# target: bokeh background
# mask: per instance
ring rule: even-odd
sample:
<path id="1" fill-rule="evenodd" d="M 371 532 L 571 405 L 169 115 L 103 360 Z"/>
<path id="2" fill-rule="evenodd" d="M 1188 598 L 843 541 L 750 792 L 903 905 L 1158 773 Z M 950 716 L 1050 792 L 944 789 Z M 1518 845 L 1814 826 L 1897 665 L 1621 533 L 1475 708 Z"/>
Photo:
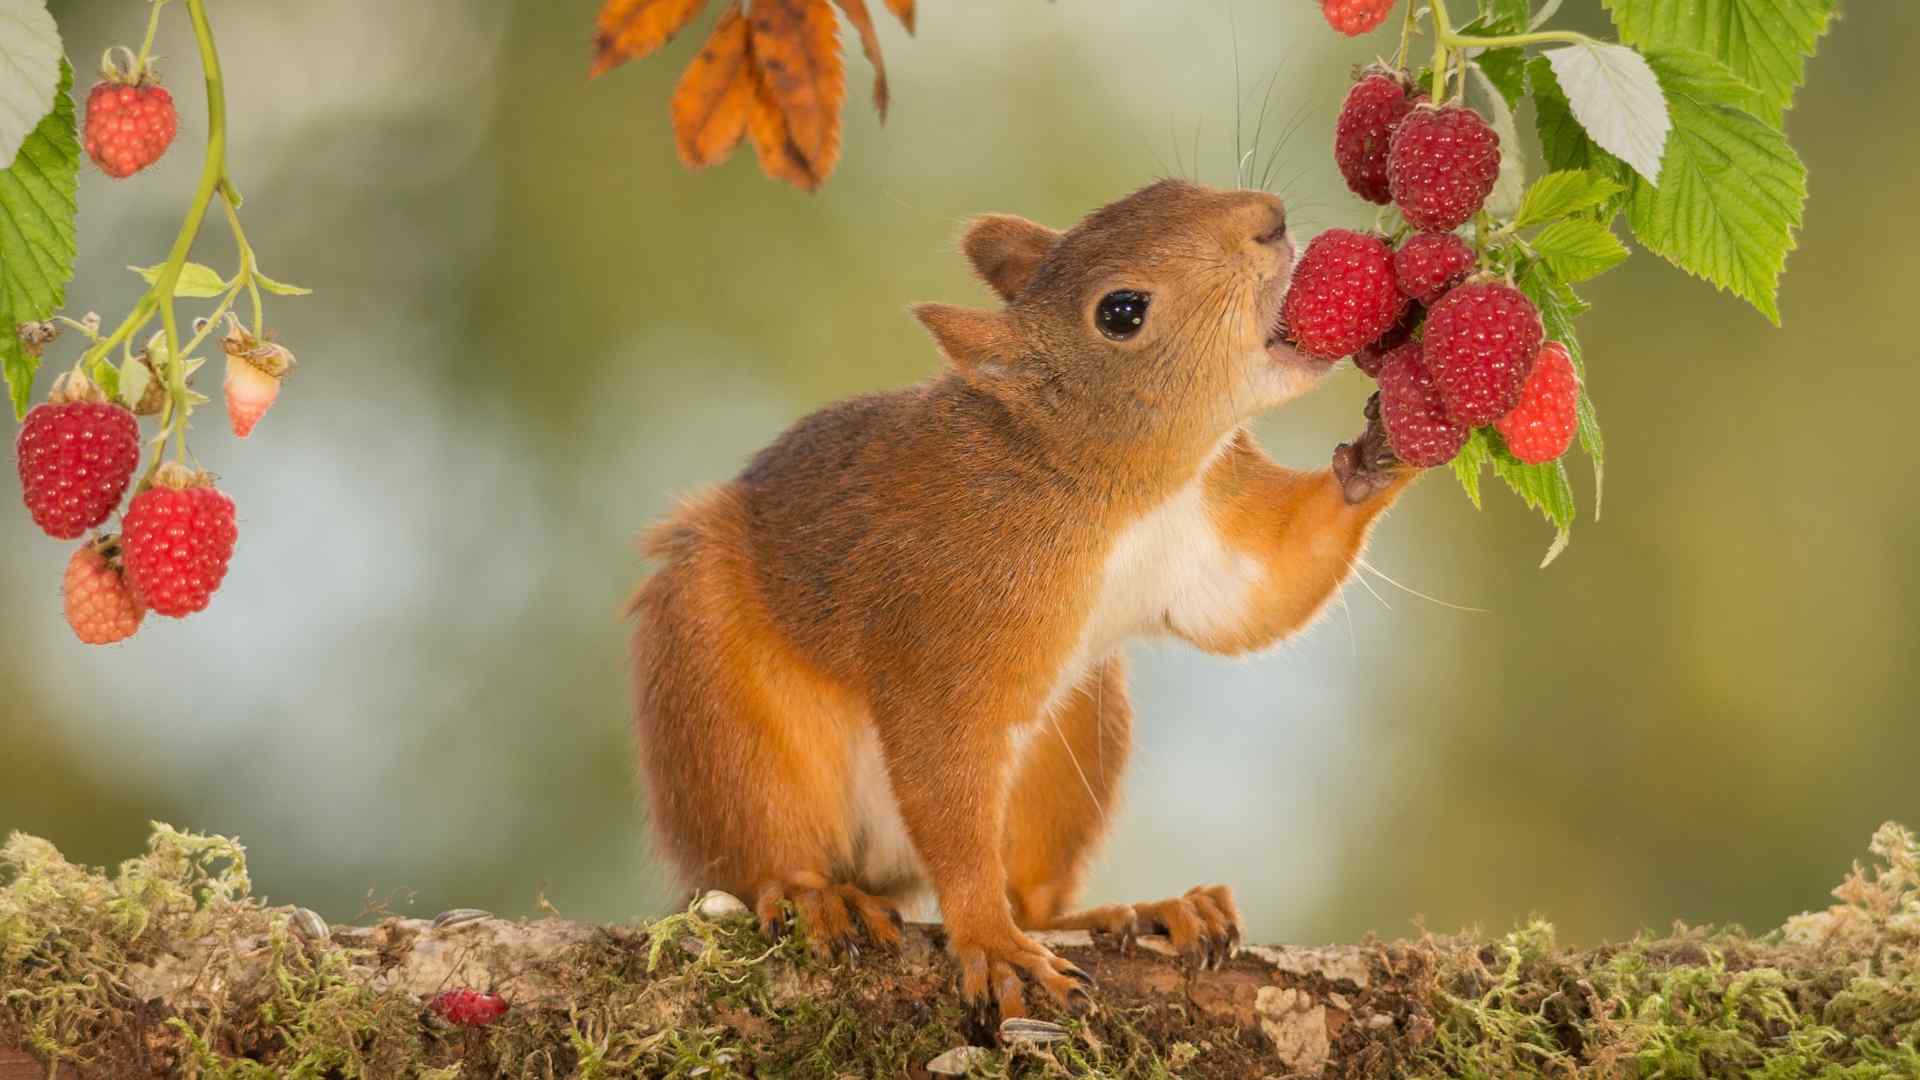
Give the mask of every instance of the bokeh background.
<path id="1" fill-rule="evenodd" d="M 371 900 L 422 914 L 457 905 L 613 920 L 660 913 L 675 897 L 648 854 L 629 759 L 623 599 L 645 570 L 631 537 L 681 495 L 723 479 L 791 421 L 832 399 L 925 376 L 937 359 L 903 309 L 916 299 L 985 302 L 952 247 L 969 213 L 1006 209 L 1059 226 L 1161 174 L 1233 182 L 1237 105 L 1248 144 L 1269 81 L 1263 151 L 1286 133 L 1274 178 L 1305 232 L 1371 219 L 1343 189 L 1326 148 L 1350 67 L 1392 43 L 1337 38 L 1308 0 L 925 0 L 918 37 L 882 26 L 895 102 L 885 128 L 867 108 L 865 61 L 852 59 L 844 163 L 812 198 L 763 179 L 749 154 L 697 176 L 675 162 L 664 103 L 703 31 L 592 84 L 584 78 L 594 0 L 268 0 L 210 5 L 232 84 L 233 170 L 266 272 L 317 291 L 273 304 L 272 321 L 303 362 L 285 398 L 249 444 L 234 442 L 210 412 L 194 444 L 243 510 L 233 572 L 212 610 L 101 651 L 74 643 L 58 613 L 65 546 L 40 537 L 16 499 L 0 500 L 0 826 L 50 837 L 75 859 L 110 864 L 141 847 L 150 817 L 243 839 L 262 892 L 348 920 Z M 1217 878 L 1237 884 L 1256 939 L 1307 941 L 1511 923 L 1537 910 L 1580 943 L 1684 918 L 1765 927 L 1821 902 L 1882 819 L 1920 824 L 1920 491 L 1908 442 L 1920 378 L 1913 336 L 1915 142 L 1893 116 L 1920 92 L 1920 7 L 1856 2 L 1815 59 L 1789 131 L 1811 167 L 1813 196 L 1783 294 L 1784 330 L 1645 254 L 1593 285 L 1582 333 L 1610 449 L 1605 519 L 1585 513 L 1566 556 L 1536 571 L 1550 531 L 1502 490 L 1476 513 L 1444 472 L 1426 479 L 1379 529 L 1370 564 L 1436 603 L 1374 579 L 1297 642 L 1250 662 L 1219 661 L 1176 646 L 1136 648 L 1139 755 L 1092 899 L 1149 899 Z M 123 265 L 161 259 L 196 175 L 205 114 L 190 35 L 172 10 L 160 45 L 186 120 L 170 158 L 135 182 L 84 176 L 73 309 L 118 318 L 139 292 Z M 1281 461 L 1316 466 L 1356 425 L 1366 381 L 1345 368 L 1316 395 L 1262 421 L 1258 433 Z M 139 37 L 143 3 L 52 3 L 83 73 L 105 45 Z M 216 219 L 195 254 L 230 267 L 231 245 Z M 1572 0 L 1572 24 L 1605 29 L 1597 2 Z"/>

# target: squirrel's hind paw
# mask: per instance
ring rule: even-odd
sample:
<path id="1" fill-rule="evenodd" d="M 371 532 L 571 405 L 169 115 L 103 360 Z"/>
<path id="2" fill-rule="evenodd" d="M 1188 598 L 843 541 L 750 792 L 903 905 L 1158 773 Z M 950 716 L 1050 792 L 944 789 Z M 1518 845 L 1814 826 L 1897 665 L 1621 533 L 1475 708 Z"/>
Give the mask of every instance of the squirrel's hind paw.
<path id="1" fill-rule="evenodd" d="M 858 959 L 863 943 L 896 952 L 903 943 L 904 922 L 895 904 L 850 885 L 801 886 L 772 884 L 762 888 L 754 908 L 763 934 L 771 939 L 785 936 L 793 927 L 786 916 L 789 905 L 812 952 L 820 959 L 829 960 L 842 955 Z"/>

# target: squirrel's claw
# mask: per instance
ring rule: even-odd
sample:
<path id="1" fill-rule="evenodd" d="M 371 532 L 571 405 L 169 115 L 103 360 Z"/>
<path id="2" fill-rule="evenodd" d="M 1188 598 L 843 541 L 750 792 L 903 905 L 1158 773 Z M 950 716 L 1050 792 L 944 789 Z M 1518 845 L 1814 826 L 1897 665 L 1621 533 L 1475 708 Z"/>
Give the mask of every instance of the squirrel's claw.
<path id="1" fill-rule="evenodd" d="M 1340 444 L 1333 453 L 1332 468 L 1347 503 L 1351 505 L 1364 502 L 1392 486 L 1406 468 L 1392 451 L 1381 417 L 1378 391 L 1368 399 L 1364 412 L 1368 422 L 1366 429 L 1354 442 Z"/>

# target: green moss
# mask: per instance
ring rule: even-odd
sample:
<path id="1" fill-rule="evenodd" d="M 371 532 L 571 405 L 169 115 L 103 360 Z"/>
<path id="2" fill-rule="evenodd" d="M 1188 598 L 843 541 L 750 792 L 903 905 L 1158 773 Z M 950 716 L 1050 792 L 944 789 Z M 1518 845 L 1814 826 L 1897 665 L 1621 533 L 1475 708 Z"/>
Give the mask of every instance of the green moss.
<path id="1" fill-rule="evenodd" d="M 1556 949 L 1550 924 L 1535 922 L 1447 966 L 1435 998 L 1439 1023 L 1423 1061 L 1426 1075 L 1438 1077 L 1605 1076 L 1851 1080 L 1910 1080 L 1920 1076 L 1920 848 L 1911 832 L 1890 824 L 1876 834 L 1871 849 L 1881 862 L 1870 871 L 1858 867 L 1833 894 L 1843 902 L 1822 914 L 1802 916 L 1758 940 L 1735 928 L 1717 931 L 1679 927 L 1666 938 L 1643 937 L 1625 946 L 1569 955 Z"/>
<path id="2" fill-rule="evenodd" d="M 787 1077 L 809 1080 L 898 1075 L 979 1034 L 939 966 L 817 963 L 800 935 L 769 943 L 747 918 L 716 921 L 681 912 L 643 927 L 606 927 L 558 960 L 566 1008 L 519 1004 L 486 1029 L 458 1029 L 426 1020 L 418 997 L 366 981 L 372 948 L 308 941 L 252 896 L 240 845 L 156 825 L 147 852 L 111 873 L 70 865 L 45 841 L 14 835 L 0 851 L 0 1046 L 22 1046 L 43 1059 L 114 1076 L 177 1075 L 200 1078 Z M 1737 930 L 1684 929 L 1594 951 L 1561 950 L 1548 923 L 1536 920 L 1489 944 L 1455 940 L 1378 946 L 1367 989 L 1311 977 L 1290 982 L 1356 1016 L 1393 1017 L 1392 1025 L 1347 1024 L 1335 1041 L 1332 1076 L 1513 1077 L 1537 1076 L 1885 1080 L 1920 1077 L 1920 850 L 1909 832 L 1889 825 L 1874 837 L 1875 866 L 1856 869 L 1835 892 L 1840 903 L 1757 938 Z M 1206 1016 L 1177 997 L 1110 998 L 1092 1020 L 1071 1023 L 1067 1042 L 988 1055 L 974 1065 L 974 1076 L 1144 1078 L 1257 1076 L 1274 1068 L 1263 1036 Z M 189 940 L 260 958 L 262 977 L 213 988 L 177 1017 L 142 1003 L 126 981 L 129 969 Z"/>

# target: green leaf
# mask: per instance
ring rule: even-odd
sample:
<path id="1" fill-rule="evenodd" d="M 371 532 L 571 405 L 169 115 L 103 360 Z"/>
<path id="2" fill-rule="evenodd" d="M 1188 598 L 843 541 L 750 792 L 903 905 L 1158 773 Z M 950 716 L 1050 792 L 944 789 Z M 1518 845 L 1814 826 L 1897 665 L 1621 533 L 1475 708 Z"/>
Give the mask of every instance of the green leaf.
<path id="1" fill-rule="evenodd" d="M 1622 185 L 1598 173 L 1584 169 L 1571 169 L 1551 173 L 1542 177 L 1529 188 L 1513 223 L 1515 227 L 1525 227 L 1544 223 L 1601 207 L 1624 190 Z"/>
<path id="2" fill-rule="evenodd" d="M 1636 182 L 1628 208 L 1628 221 L 1640 244 L 1686 271 L 1747 300 L 1774 324 L 1780 323 L 1776 294 L 1788 251 L 1794 250 L 1807 194 L 1805 168 L 1782 134 L 1752 115 L 1727 106 L 1716 96 L 1727 84 L 1712 61 L 1697 54 L 1656 53 L 1651 59 L 1671 104 L 1675 127 L 1663 165 L 1663 181 L 1657 188 Z"/>
<path id="3" fill-rule="evenodd" d="M 0 367 L 7 381 L 16 418 L 24 418 L 39 360 L 25 350 L 14 330 L 18 323 L 45 320 L 63 305 L 65 285 L 72 278 L 75 256 L 76 185 L 80 150 L 75 129 L 75 111 L 70 95 L 73 69 L 62 60 L 60 84 L 54 98 L 54 105 L 23 143 L 11 166 L 0 173 Z"/>
<path id="4" fill-rule="evenodd" d="M 202 264 L 187 262 L 183 266 L 174 286 L 174 296 L 194 298 L 209 298 L 223 295 L 228 289 L 228 283 L 215 270 Z M 128 267 L 140 275 L 150 284 L 155 284 L 164 268 L 164 264 L 147 267 Z"/>
<path id="5" fill-rule="evenodd" d="M 1550 65 L 1572 113 L 1594 143 L 1630 165 L 1650 182 L 1658 183 L 1663 152 L 1672 124 L 1659 80 L 1646 59 L 1632 48 L 1595 42 L 1586 42 L 1548 51 L 1542 56 Z"/>
<path id="6" fill-rule="evenodd" d="M 1570 287 L 1558 279 L 1544 261 L 1535 261 L 1519 275 L 1518 286 L 1535 303 L 1541 314 L 1547 339 L 1560 342 L 1567 347 L 1579 379 L 1579 394 L 1576 402 L 1577 434 L 1581 447 L 1592 462 L 1595 486 L 1595 521 L 1600 520 L 1603 500 L 1605 445 L 1587 383 L 1583 354 L 1574 331 L 1574 320 L 1589 307 Z"/>
<path id="7" fill-rule="evenodd" d="M 1480 0 L 1479 7 L 1480 16 L 1476 21 L 1483 29 L 1476 31 L 1492 34 L 1516 33 L 1527 28 L 1531 13 L 1529 0 Z"/>
<path id="8" fill-rule="evenodd" d="M 278 295 L 295 296 L 310 295 L 313 290 L 294 285 L 279 282 L 256 270 L 253 275 L 255 281 L 260 288 L 270 293 Z"/>
<path id="9" fill-rule="evenodd" d="M 152 372 L 137 356 L 123 362 L 122 366 L 118 369 L 118 386 L 119 396 L 130 408 L 138 405 L 152 379 Z M 109 366 L 103 365 L 108 370 L 116 370 Z"/>
<path id="10" fill-rule="evenodd" d="M 55 106 L 55 96 L 61 82 L 63 49 L 58 30 L 44 0 L 0 0 L 0 49 L 0 166 L 10 167 L 25 139 Z"/>
<path id="11" fill-rule="evenodd" d="M 1467 442 L 1451 462 L 1453 472 L 1469 499 L 1477 510 L 1482 507 L 1481 486 L 1481 476 L 1483 469 L 1491 460 L 1485 437 L 1480 429 L 1474 429 L 1469 435 Z"/>
<path id="12" fill-rule="evenodd" d="M 1488 121 L 1500 143 L 1500 162 L 1495 184 L 1486 201 L 1487 211 L 1497 218 L 1510 216 L 1518 207 L 1526 184 L 1526 165 L 1513 114 L 1506 101 L 1479 65 L 1468 67 L 1472 79 L 1487 99 Z"/>
<path id="13" fill-rule="evenodd" d="M 1513 457 L 1498 432 L 1490 428 L 1482 430 L 1490 451 L 1494 473 L 1529 506 L 1539 511 L 1557 530 L 1556 537 L 1540 566 L 1549 565 L 1566 547 L 1576 512 L 1575 500 L 1563 461 L 1559 460 L 1535 465 L 1526 464 Z"/>
<path id="14" fill-rule="evenodd" d="M 1572 114 L 1570 105 L 1548 61 L 1538 57 L 1527 64 L 1529 84 L 1534 99 L 1536 127 L 1545 160 L 1552 171 L 1597 169 L 1608 175 L 1614 175 L 1614 170 L 1605 166 L 1605 153 L 1596 146 Z"/>
<path id="15" fill-rule="evenodd" d="M 1514 46 L 1483 50 L 1472 61 L 1484 74 L 1489 82 L 1501 95 L 1509 109 L 1517 108 L 1520 100 L 1525 94 L 1525 67 L 1527 62 L 1523 49 Z"/>
<path id="16" fill-rule="evenodd" d="M 1533 250 L 1546 261 L 1563 281 L 1576 282 L 1590 279 L 1613 268 L 1628 257 L 1628 250 L 1606 225 L 1585 218 L 1556 221 L 1540 231 L 1531 242 Z"/>
<path id="17" fill-rule="evenodd" d="M 1797 88 L 1802 84 L 1806 59 L 1814 53 L 1819 38 L 1828 30 L 1836 9 L 1836 0 L 1602 0 L 1609 9 L 1623 41 L 1655 50 L 1690 48 L 1719 59 L 1740 80 L 1758 91 L 1757 115 L 1778 128 Z"/>

